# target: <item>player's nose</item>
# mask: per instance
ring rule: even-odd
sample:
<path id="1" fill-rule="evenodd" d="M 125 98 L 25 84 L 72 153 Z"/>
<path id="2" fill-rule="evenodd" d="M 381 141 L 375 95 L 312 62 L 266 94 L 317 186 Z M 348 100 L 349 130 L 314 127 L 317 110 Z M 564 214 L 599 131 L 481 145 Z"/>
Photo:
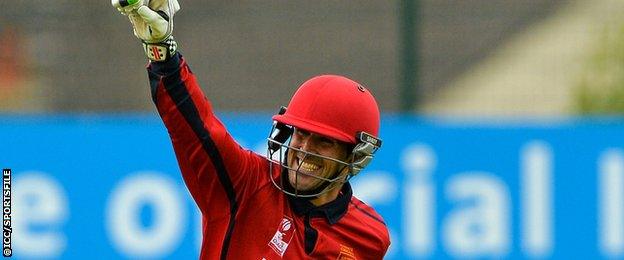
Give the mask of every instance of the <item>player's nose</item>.
<path id="1" fill-rule="evenodd" d="M 313 152 L 315 148 L 314 142 L 313 135 L 307 135 L 309 136 L 302 137 L 299 141 L 299 148 L 304 151 L 309 152 Z"/>

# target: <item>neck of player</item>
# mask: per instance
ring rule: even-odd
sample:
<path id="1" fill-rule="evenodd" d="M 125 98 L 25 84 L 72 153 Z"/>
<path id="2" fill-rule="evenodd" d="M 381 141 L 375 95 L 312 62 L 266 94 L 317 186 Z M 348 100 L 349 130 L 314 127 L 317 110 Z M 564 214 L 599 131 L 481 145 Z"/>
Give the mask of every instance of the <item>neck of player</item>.
<path id="1" fill-rule="evenodd" d="M 344 184 L 339 184 L 341 185 L 337 185 L 331 189 L 315 198 L 310 200 L 311 203 L 316 206 L 321 206 L 326 204 L 336 199 L 340 193 L 341 190 Z"/>

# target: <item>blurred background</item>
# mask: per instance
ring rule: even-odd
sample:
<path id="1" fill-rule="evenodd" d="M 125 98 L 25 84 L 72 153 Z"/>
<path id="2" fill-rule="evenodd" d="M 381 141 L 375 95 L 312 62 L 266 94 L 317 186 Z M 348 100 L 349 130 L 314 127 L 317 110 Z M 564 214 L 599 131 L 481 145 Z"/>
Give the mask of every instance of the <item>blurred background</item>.
<path id="1" fill-rule="evenodd" d="M 615 0 L 541 0 L 251 1 L 211 1 L 179 0 L 182 8 L 176 15 L 175 35 L 180 48 L 215 108 L 240 143 L 263 154 L 272 112 L 285 105 L 302 81 L 319 74 L 342 74 L 359 81 L 375 94 L 383 114 L 382 131 L 385 146 L 367 172 L 354 179 L 355 191 L 383 215 L 393 235 L 393 244 L 387 259 L 480 257 L 529 258 L 624 257 L 624 15 L 624 2 Z M 105 1 L 0 1 L 0 147 L 0 166 L 14 170 L 14 253 L 16 257 L 84 258 L 96 254 L 108 258 L 197 258 L 199 238 L 197 213 L 182 183 L 169 141 L 149 96 L 145 55 L 127 20 Z M 150 192 L 158 188 L 171 191 L 172 201 Z M 115 209 L 116 201 L 125 201 L 126 211 Z M 172 204 L 183 204 L 183 209 L 165 207 Z M 111 212 L 130 212 L 115 218 Z M 173 211 L 189 213 L 169 215 Z"/>

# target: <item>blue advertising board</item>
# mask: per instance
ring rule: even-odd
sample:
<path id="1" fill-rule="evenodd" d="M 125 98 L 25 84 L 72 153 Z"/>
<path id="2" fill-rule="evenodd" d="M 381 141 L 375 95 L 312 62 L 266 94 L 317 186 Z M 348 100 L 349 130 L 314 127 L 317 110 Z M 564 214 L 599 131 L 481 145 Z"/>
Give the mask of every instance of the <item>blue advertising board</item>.
<path id="1" fill-rule="evenodd" d="M 624 257 L 624 120 L 614 119 L 495 121 L 476 122 L 384 115 L 380 134 L 385 142 L 372 164 L 352 181 L 355 195 L 374 207 L 384 218 L 390 230 L 392 243 L 386 259 L 491 257 L 496 258 L 532 258 L 587 259 Z M 166 130 L 156 115 L 0 116 L 0 167 L 11 169 L 12 199 L 12 248 L 14 257 L 80 259 L 95 257 L 104 259 L 125 258 L 197 258 L 201 239 L 200 216 L 182 181 Z M 270 114 L 223 114 L 221 118 L 232 134 L 243 146 L 263 154 L 270 125 Z"/>

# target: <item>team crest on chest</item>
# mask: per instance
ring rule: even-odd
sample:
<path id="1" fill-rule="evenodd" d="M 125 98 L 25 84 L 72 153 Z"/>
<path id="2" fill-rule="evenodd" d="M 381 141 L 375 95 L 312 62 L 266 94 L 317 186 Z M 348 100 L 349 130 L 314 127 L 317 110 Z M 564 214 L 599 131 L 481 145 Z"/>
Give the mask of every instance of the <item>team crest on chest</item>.
<path id="1" fill-rule="evenodd" d="M 340 247 L 340 253 L 337 259 L 338 260 L 357 260 L 353 248 L 345 246 L 341 244 Z"/>
<path id="2" fill-rule="evenodd" d="M 283 256 L 289 244 L 294 236 L 295 227 L 293 221 L 290 217 L 284 216 L 276 232 L 270 241 L 269 245 L 278 255 Z"/>

